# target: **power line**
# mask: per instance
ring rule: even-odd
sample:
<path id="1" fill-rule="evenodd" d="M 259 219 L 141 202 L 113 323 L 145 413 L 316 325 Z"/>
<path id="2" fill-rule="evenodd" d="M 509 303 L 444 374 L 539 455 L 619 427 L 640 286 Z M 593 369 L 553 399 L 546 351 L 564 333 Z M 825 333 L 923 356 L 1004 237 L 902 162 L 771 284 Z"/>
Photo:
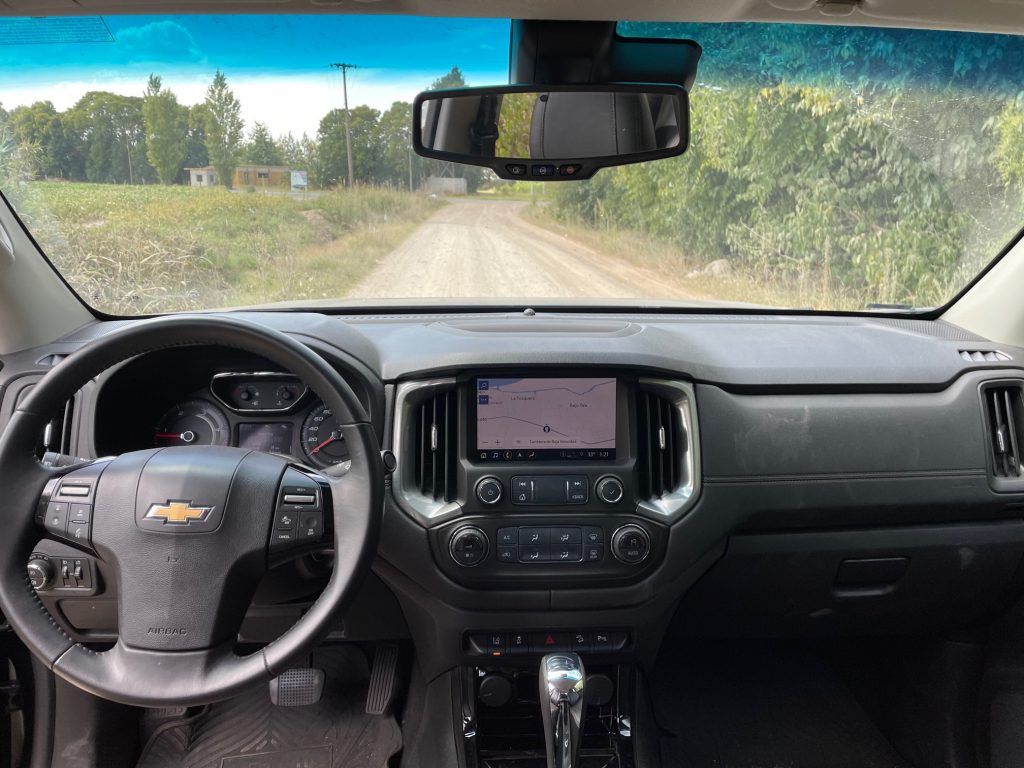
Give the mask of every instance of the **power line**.
<path id="1" fill-rule="evenodd" d="M 354 184 L 354 173 L 350 126 L 349 109 L 347 95 L 347 70 L 359 68 L 356 64 L 342 63 L 333 63 L 329 66 L 341 70 L 343 81 L 344 107 L 344 120 L 347 157 L 348 185 L 351 189 Z"/>

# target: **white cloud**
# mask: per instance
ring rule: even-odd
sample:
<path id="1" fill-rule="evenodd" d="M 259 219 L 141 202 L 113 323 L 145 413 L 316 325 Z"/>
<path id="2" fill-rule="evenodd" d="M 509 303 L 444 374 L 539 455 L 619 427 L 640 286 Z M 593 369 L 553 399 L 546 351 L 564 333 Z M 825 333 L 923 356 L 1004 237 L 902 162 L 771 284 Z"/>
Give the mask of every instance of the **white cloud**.
<path id="1" fill-rule="evenodd" d="M 256 121 L 266 123 L 274 135 L 290 132 L 299 137 L 304 132 L 315 135 L 321 119 L 329 110 L 343 106 L 341 75 L 329 70 L 322 73 L 273 74 L 227 74 L 230 85 L 242 106 L 242 115 L 248 129 Z M 0 102 L 7 108 L 49 99 L 59 111 L 69 108 L 89 90 L 105 90 L 124 95 L 142 96 L 148 74 L 133 75 L 98 73 L 91 79 L 69 79 L 57 82 L 37 83 L 0 83 Z M 436 73 L 395 72 L 366 69 L 349 74 L 349 105 L 353 107 L 364 104 L 383 111 L 395 101 L 410 101 L 436 77 Z M 180 103 L 192 105 L 202 101 L 213 72 L 162 74 L 164 85 L 174 91 Z M 507 83 L 507 72 L 473 72 L 472 83 Z"/>

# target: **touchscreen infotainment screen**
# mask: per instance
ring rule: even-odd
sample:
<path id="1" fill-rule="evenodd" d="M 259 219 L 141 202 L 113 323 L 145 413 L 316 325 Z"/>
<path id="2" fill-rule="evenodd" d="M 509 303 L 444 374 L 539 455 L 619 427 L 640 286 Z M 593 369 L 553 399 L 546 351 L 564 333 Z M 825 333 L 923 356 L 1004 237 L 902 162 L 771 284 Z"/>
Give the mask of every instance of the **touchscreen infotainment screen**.
<path id="1" fill-rule="evenodd" d="M 615 378 L 479 378 L 475 380 L 476 398 L 476 459 L 486 461 L 577 460 L 606 460 L 615 458 L 617 382 Z"/>

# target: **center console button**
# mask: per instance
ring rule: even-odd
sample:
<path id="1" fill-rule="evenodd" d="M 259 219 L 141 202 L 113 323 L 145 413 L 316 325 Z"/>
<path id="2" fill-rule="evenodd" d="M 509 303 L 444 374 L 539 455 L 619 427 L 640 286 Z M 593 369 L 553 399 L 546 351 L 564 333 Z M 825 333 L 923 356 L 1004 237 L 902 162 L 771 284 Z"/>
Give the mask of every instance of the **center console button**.
<path id="1" fill-rule="evenodd" d="M 500 481 L 494 477 L 485 477 L 478 482 L 476 488 L 476 496 L 481 503 L 488 505 L 492 505 L 498 502 L 502 496 L 502 486 Z"/>
<path id="2" fill-rule="evenodd" d="M 603 543 L 604 539 L 604 533 L 602 528 L 598 526 L 587 526 L 582 529 L 583 542 L 586 544 L 590 544 Z"/>
<path id="3" fill-rule="evenodd" d="M 518 557 L 520 562 L 525 563 L 546 562 L 548 559 L 548 551 L 547 547 L 520 545 L 518 548 Z"/>
<path id="4" fill-rule="evenodd" d="M 582 544 L 582 535 L 580 527 L 553 527 L 549 529 L 550 543 L 554 546 L 562 546 L 572 544 Z"/>
<path id="5" fill-rule="evenodd" d="M 476 565 L 482 561 L 486 555 L 488 546 L 486 534 L 478 528 L 471 526 L 466 526 L 456 531 L 450 540 L 449 549 L 450 556 L 458 564 L 469 567 Z"/>
<path id="6" fill-rule="evenodd" d="M 517 559 L 517 548 L 514 546 L 503 546 L 499 545 L 496 551 L 496 556 L 499 563 L 514 563 Z"/>
<path id="7" fill-rule="evenodd" d="M 604 544 L 587 544 L 589 545 L 584 545 L 583 552 L 584 561 L 589 562 L 599 562 L 603 560 L 604 554 Z"/>
<path id="8" fill-rule="evenodd" d="M 531 477 L 513 477 L 511 485 L 511 497 L 513 504 L 528 504 L 534 502 L 534 485 Z"/>
<path id="9" fill-rule="evenodd" d="M 645 529 L 636 524 L 628 524 L 617 529 L 613 535 L 611 543 L 612 552 L 619 561 L 629 564 L 637 564 L 643 562 L 650 553 L 651 543 L 649 535 Z"/>
<path id="10" fill-rule="evenodd" d="M 514 654 L 523 654 L 528 653 L 530 649 L 528 635 L 522 632 L 513 632 L 509 638 L 509 653 Z"/>
<path id="11" fill-rule="evenodd" d="M 579 562 L 582 558 L 581 546 L 579 544 L 565 545 L 552 545 L 549 561 L 556 562 Z"/>
<path id="12" fill-rule="evenodd" d="M 518 529 L 518 541 L 519 545 L 527 545 L 535 547 L 543 547 L 549 543 L 549 529 L 544 527 L 522 527 Z"/>
<path id="13" fill-rule="evenodd" d="M 599 499 L 604 502 L 609 504 L 613 504 L 622 500 L 624 493 L 624 488 L 622 483 L 617 477 L 611 476 L 607 476 L 598 481 L 596 488 L 596 492 Z"/>
<path id="14" fill-rule="evenodd" d="M 496 535 L 497 541 L 496 543 L 500 546 L 505 545 L 515 545 L 518 543 L 517 534 L 517 528 L 513 527 L 506 527 L 502 528 L 499 528 Z"/>

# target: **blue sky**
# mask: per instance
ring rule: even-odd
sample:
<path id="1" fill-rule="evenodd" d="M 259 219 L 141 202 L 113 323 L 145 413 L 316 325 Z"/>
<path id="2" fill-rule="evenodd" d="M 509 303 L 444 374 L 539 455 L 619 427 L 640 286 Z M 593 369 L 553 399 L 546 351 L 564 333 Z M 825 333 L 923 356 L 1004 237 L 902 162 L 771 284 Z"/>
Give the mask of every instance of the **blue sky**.
<path id="1" fill-rule="evenodd" d="M 342 103 L 340 74 L 327 65 L 338 60 L 360 66 L 349 74 L 349 103 L 385 108 L 397 99 L 408 100 L 453 66 L 459 66 L 472 86 L 507 82 L 509 21 L 485 19 L 440 19 L 388 16 L 123 16 L 103 17 L 116 42 L 0 44 L 0 103 L 6 108 L 49 98 L 59 110 L 68 108 L 87 91 L 99 89 L 141 96 L 150 72 L 158 73 L 184 104 L 199 102 L 216 68 L 223 70 L 240 101 L 248 125 L 257 120 L 267 123 L 274 133 L 314 133 L 323 114 Z"/>

